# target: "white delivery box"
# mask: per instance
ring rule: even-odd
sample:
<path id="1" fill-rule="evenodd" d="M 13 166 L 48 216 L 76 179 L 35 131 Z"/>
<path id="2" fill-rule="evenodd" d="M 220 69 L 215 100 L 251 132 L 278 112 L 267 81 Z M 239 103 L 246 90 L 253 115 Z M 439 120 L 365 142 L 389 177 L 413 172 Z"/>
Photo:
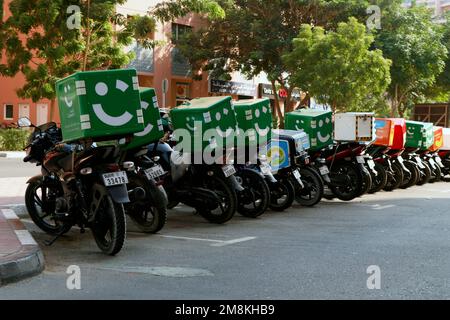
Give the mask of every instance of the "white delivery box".
<path id="1" fill-rule="evenodd" d="M 344 141 L 368 142 L 372 141 L 376 138 L 375 131 L 375 126 L 374 113 L 341 113 L 335 114 L 334 129 L 334 140 L 346 142 Z"/>
<path id="2" fill-rule="evenodd" d="M 450 151 L 450 128 L 443 128 L 443 146 L 439 149 L 442 150 L 446 150 Z"/>

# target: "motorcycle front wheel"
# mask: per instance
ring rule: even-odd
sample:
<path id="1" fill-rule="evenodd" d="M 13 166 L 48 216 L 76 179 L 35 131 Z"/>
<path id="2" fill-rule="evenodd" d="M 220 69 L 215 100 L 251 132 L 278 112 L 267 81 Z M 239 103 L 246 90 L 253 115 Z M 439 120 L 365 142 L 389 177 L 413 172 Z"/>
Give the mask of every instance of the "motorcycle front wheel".
<path id="1" fill-rule="evenodd" d="M 46 183 L 43 179 L 36 180 L 29 183 L 25 195 L 25 202 L 27 210 L 32 220 L 41 230 L 50 235 L 54 236 L 66 233 L 71 229 L 71 225 L 63 222 L 56 218 L 56 202 L 57 198 L 63 197 L 64 193 L 62 187 L 59 183 Z"/>
<path id="2" fill-rule="evenodd" d="M 91 227 L 92 232 L 97 245 L 102 252 L 108 255 L 113 256 L 120 252 L 124 244 L 126 236 L 126 226 L 125 211 L 123 205 L 115 203 L 109 195 L 105 187 L 96 183 L 93 187 L 93 201 L 98 202 L 98 209 Z"/>

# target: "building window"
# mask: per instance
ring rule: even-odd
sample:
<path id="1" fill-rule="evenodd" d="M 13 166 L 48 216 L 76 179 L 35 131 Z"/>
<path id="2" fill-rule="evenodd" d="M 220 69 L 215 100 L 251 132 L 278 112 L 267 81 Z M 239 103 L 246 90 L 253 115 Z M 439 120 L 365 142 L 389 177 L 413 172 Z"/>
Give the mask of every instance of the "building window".
<path id="1" fill-rule="evenodd" d="M 14 116 L 14 106 L 11 104 L 5 104 L 4 107 L 4 119 L 7 120 L 13 120 Z"/>
<path id="2" fill-rule="evenodd" d="M 183 36 L 192 31 L 192 27 L 191 26 L 173 23 L 172 24 L 172 42 L 175 43 Z"/>
<path id="3" fill-rule="evenodd" d="M 188 83 L 176 83 L 176 105 L 178 106 L 190 100 L 190 84 Z"/>

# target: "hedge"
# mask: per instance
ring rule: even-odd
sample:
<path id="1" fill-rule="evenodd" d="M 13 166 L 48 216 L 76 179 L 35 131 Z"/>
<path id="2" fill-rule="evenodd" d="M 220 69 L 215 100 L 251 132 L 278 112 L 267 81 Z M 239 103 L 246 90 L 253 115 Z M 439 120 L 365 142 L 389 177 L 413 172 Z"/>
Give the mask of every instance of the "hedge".
<path id="1" fill-rule="evenodd" d="M 18 129 L 0 129 L 0 151 L 22 151 L 26 145 L 30 133 L 28 130 Z"/>

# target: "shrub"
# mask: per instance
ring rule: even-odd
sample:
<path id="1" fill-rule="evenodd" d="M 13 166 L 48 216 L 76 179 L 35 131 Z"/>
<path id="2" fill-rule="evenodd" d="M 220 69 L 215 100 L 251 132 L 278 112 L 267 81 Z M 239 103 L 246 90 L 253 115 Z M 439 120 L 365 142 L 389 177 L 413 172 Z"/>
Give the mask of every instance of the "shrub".
<path id="1" fill-rule="evenodd" d="M 5 129 L 0 131 L 0 151 L 22 151 L 26 145 L 29 135 L 29 131 L 20 129 Z"/>

